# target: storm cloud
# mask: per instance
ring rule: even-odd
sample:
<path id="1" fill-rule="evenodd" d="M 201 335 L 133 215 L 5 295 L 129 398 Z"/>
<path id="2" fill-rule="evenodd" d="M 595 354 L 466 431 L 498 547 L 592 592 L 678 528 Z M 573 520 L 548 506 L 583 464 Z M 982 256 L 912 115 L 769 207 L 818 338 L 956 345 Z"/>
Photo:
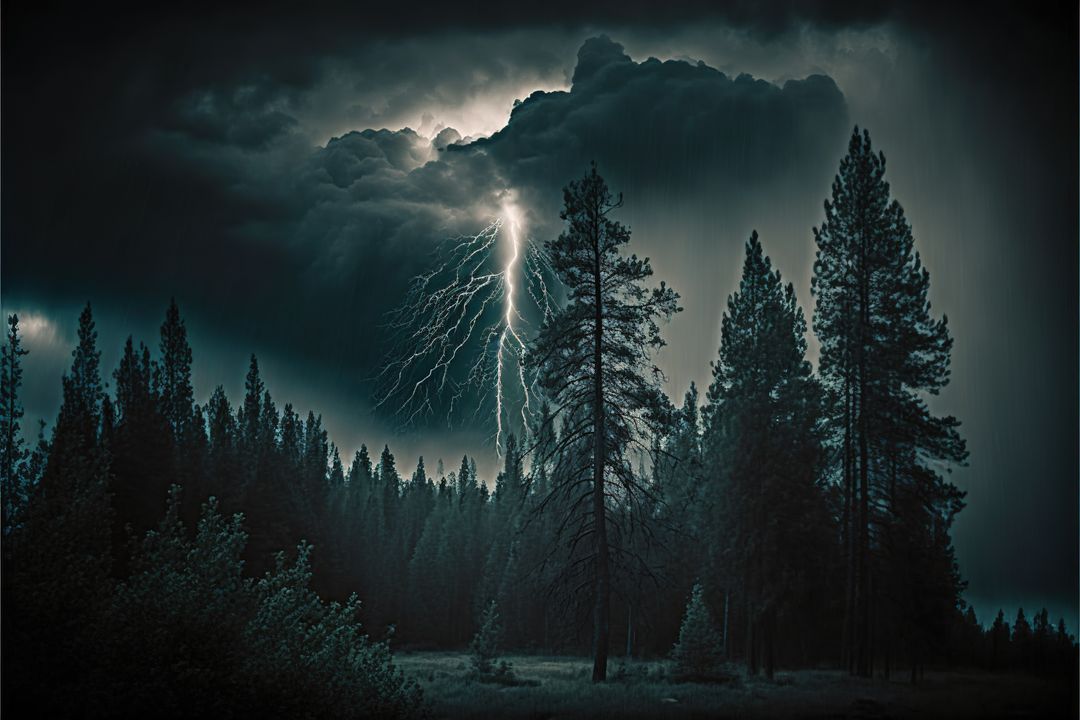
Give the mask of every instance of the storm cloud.
<path id="1" fill-rule="evenodd" d="M 50 221 L 48 242 L 17 244 L 8 251 L 14 265 L 49 271 L 13 275 L 11 297 L 30 285 L 51 295 L 92 293 L 95 286 L 158 304 L 163 290 L 184 295 L 190 313 L 217 316 L 216 325 L 254 329 L 248 341 L 316 366 L 326 358 L 349 356 L 359 378 L 371 377 L 385 350 L 377 345 L 379 320 L 400 301 L 409 279 L 422 270 L 431 250 L 444 237 L 479 230 L 498 214 L 501 196 L 512 188 L 524 202 L 537 243 L 557 233 L 559 189 L 595 160 L 635 207 L 647 197 L 662 204 L 677 196 L 704 201 L 731 214 L 764 194 L 790 192 L 810 181 L 819 186 L 848 128 L 843 95 L 828 77 L 816 76 L 778 86 L 743 75 L 733 79 L 701 63 L 633 59 L 605 35 L 587 40 L 581 47 L 569 91 L 536 92 L 515 106 L 505 127 L 491 137 L 469 142 L 449 127 L 432 140 L 408 128 L 352 131 L 314 148 L 306 144 L 294 118 L 267 107 L 267 91 L 239 88 L 220 103 L 221 91 L 207 90 L 198 102 L 184 100 L 178 113 L 117 149 L 129 170 L 99 186 L 82 188 L 82 210 Z M 49 269 L 45 257 L 59 252 L 74 261 Z M 40 217 L 28 222 L 36 230 L 45 226 Z"/>

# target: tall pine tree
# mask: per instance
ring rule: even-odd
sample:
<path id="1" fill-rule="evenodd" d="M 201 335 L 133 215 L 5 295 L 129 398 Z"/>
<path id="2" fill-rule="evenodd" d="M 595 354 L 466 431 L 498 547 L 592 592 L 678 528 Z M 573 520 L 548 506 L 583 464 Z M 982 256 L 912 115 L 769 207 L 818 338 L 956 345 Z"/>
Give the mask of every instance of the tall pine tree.
<path id="1" fill-rule="evenodd" d="M 947 383 L 952 342 L 945 318 L 934 320 L 928 299 L 929 275 L 915 250 L 911 229 L 898 202 L 890 199 L 883 154 L 873 152 L 869 134 L 855 129 L 825 207 L 825 221 L 815 232 L 817 251 L 812 288 L 816 301 L 813 327 L 821 343 L 820 372 L 829 394 L 828 423 L 843 500 L 840 513 L 847 558 L 843 655 L 850 672 L 866 676 L 872 674 L 875 626 L 882 622 L 873 616 L 874 598 L 899 577 L 910 576 L 917 564 L 930 564 L 935 575 L 926 589 L 954 604 L 960 586 L 947 537 L 949 526 L 962 505 L 962 494 L 933 469 L 940 463 L 963 463 L 967 453 L 955 418 L 931 415 L 924 395 L 937 393 Z M 890 647 L 889 637 L 926 624 L 926 611 L 912 605 L 926 598 L 911 596 L 890 611 L 881 646 Z M 920 649 L 911 647 L 908 652 L 916 663 Z M 913 546 L 923 549 L 914 555 L 905 552 Z"/>
<path id="2" fill-rule="evenodd" d="M 806 359 L 805 320 L 790 283 L 785 285 L 771 265 L 754 231 L 747 243 L 740 289 L 730 297 L 722 320 L 721 345 L 708 394 L 706 443 L 711 465 L 719 471 L 722 483 L 712 485 L 712 503 L 720 512 L 712 521 L 714 556 L 720 559 L 719 579 L 741 591 L 746 619 L 745 656 L 751 674 L 761 666 L 770 677 L 775 666 L 778 621 L 805 601 L 810 586 L 824 575 L 830 529 L 823 497 L 815 482 L 819 450 L 816 423 L 819 392 Z"/>
<path id="3" fill-rule="evenodd" d="M 76 348 L 72 352 L 72 368 L 62 377 L 63 399 L 39 482 L 32 489 L 26 516 L 15 543 L 21 552 L 11 568 L 5 568 L 5 642 L 19 658 L 18 672 L 33 678 L 30 687 L 55 688 L 93 667 L 100 648 L 90 631 L 109 599 L 111 514 L 107 490 L 109 470 L 108 455 L 101 442 L 102 406 L 103 395 L 95 324 L 89 302 L 80 315 Z"/>
<path id="4" fill-rule="evenodd" d="M 629 528 L 618 527 L 619 519 L 633 514 L 608 514 L 609 505 L 615 497 L 631 505 L 649 490 L 638 477 L 629 450 L 648 436 L 648 425 L 667 403 L 659 387 L 660 374 L 650 354 L 664 344 L 657 323 L 678 311 L 677 294 L 663 284 L 651 290 L 644 283 L 653 274 L 648 260 L 620 253 L 630 238 L 629 230 L 610 216 L 623 202 L 614 198 L 594 165 L 580 181 L 571 182 L 564 190 L 564 208 L 560 215 L 567 227 L 555 241 L 547 243 L 553 268 L 567 290 L 567 305 L 544 321 L 532 357 L 541 370 L 540 382 L 564 420 L 562 443 L 589 447 L 590 462 L 557 474 L 562 484 L 588 489 L 574 509 L 580 519 L 569 524 L 573 546 L 585 541 L 591 549 L 584 564 L 591 576 L 593 615 L 593 681 L 605 681 L 609 647 L 613 546 L 617 561 L 632 560 L 623 542 L 629 535 Z M 563 457 L 579 459 L 576 452 Z"/>

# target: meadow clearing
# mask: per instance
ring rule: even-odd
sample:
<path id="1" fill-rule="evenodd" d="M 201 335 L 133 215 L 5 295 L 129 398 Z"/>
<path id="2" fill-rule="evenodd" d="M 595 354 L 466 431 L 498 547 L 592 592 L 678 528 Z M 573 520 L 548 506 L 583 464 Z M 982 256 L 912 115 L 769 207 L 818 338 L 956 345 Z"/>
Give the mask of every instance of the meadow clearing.
<path id="1" fill-rule="evenodd" d="M 668 663 L 660 660 L 623 662 L 614 658 L 609 682 L 595 686 L 590 680 L 591 662 L 585 657 L 507 655 L 519 685 L 488 684 L 470 680 L 470 656 L 463 652 L 403 652 L 396 655 L 396 664 L 421 685 L 434 718 L 508 718 L 538 720 L 573 718 L 912 718 L 1039 718 L 1076 717 L 1076 684 L 1074 678 L 1050 678 L 979 671 L 928 671 L 919 686 L 912 686 L 903 672 L 890 681 L 856 679 L 836 670 L 804 670 L 778 673 L 773 681 L 747 677 L 735 667 L 736 679 L 726 685 L 670 682 Z"/>

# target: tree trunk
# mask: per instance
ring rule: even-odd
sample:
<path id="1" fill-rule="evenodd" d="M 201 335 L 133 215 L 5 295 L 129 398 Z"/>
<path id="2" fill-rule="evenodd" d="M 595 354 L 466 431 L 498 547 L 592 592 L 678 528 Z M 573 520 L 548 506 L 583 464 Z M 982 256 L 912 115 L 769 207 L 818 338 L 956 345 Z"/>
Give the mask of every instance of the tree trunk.
<path id="1" fill-rule="evenodd" d="M 869 456 L 866 400 L 868 383 L 867 384 L 866 334 L 869 324 L 869 280 L 866 276 L 866 240 L 864 231 L 862 241 L 863 248 L 862 273 L 860 280 L 860 312 L 858 362 L 858 429 L 859 479 L 858 552 L 856 603 L 857 607 L 856 634 L 857 674 L 867 678 L 870 673 L 870 651 L 869 557 Z"/>
<path id="2" fill-rule="evenodd" d="M 891 632 L 886 641 L 884 654 L 883 671 L 884 678 L 887 682 L 890 678 L 891 648 L 892 644 L 891 639 Z"/>
<path id="3" fill-rule="evenodd" d="M 593 683 L 606 681 L 610 628 L 610 582 L 609 551 L 606 524 L 605 481 L 605 432 L 602 348 L 603 326 L 602 285 L 600 264 L 601 254 L 598 213 L 594 227 L 594 267 L 593 274 L 595 299 L 594 336 L 594 445 L 593 510 L 595 567 L 594 630 L 593 647 L 594 663 L 592 677 Z"/>
<path id="4" fill-rule="evenodd" d="M 776 622 L 775 611 L 771 610 L 765 615 L 763 620 L 764 626 L 762 635 L 763 647 L 763 659 L 764 673 L 766 678 L 771 681 L 774 677 L 775 663 L 775 626 Z"/>
<path id="5" fill-rule="evenodd" d="M 855 570 L 856 560 L 854 490 L 853 453 L 852 440 L 853 408 L 849 379 L 845 383 L 845 426 L 843 456 L 843 472 L 844 498 L 842 526 L 846 565 L 845 606 L 841 645 L 841 662 L 848 672 L 853 674 L 855 670 L 854 660 L 855 594 L 856 575 Z"/>
<path id="6" fill-rule="evenodd" d="M 747 618 L 746 655 L 747 673 L 752 676 L 756 676 L 758 672 L 758 641 L 756 624 L 753 618 L 754 614 L 750 608 L 748 608 Z"/>
<path id="7" fill-rule="evenodd" d="M 874 575 L 870 574 L 868 581 L 868 615 L 870 622 L 868 629 L 867 651 L 868 665 L 866 677 L 873 677 L 875 670 L 875 662 L 877 658 L 877 651 L 876 640 L 878 628 L 876 604 L 874 600 L 877 592 Z"/>
<path id="8" fill-rule="evenodd" d="M 725 587 L 724 598 L 724 608 L 723 625 L 722 646 L 725 659 L 730 657 L 730 648 L 728 640 L 729 604 L 729 589 Z"/>

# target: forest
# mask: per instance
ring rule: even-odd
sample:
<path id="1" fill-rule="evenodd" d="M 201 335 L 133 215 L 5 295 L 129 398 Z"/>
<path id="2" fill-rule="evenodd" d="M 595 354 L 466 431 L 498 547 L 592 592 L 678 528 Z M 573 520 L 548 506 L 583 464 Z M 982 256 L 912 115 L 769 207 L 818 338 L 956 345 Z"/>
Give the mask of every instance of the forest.
<path id="1" fill-rule="evenodd" d="M 275 398 L 251 355 L 242 397 L 230 399 L 220 386 L 201 404 L 191 383 L 195 355 L 177 302 L 169 303 L 155 344 L 128 337 L 117 368 L 102 368 L 91 303 L 82 312 L 59 415 L 28 442 L 19 389 L 34 348 L 23 346 L 18 316 L 8 314 L 0 374 L 3 708 L 13 716 L 72 717 L 413 717 L 431 713 L 431 696 L 397 658 L 433 650 L 470 654 L 460 681 L 513 687 L 534 682 L 504 656 L 588 656 L 587 678 L 598 684 L 624 680 L 632 661 L 662 661 L 670 683 L 778 682 L 783 671 L 827 668 L 865 683 L 899 678 L 918 687 L 935 667 L 1076 679 L 1077 644 L 1065 622 L 1040 611 L 980 619 L 963 598 L 965 584 L 952 547 L 951 528 L 966 499 L 949 474 L 968 460 L 959 418 L 934 414 L 929 399 L 948 385 L 953 340 L 948 323 L 929 303 L 930 276 L 868 132 L 855 128 L 812 237 L 816 247 L 809 320 L 755 231 L 744 244 L 741 281 L 726 303 L 710 387 L 670 400 L 656 362 L 665 322 L 681 310 L 677 290 L 653 279 L 650 262 L 629 252 L 630 230 L 614 218 L 622 203 L 594 166 L 564 188 L 563 233 L 546 244 L 566 299 L 530 340 L 527 358 L 538 374 L 542 400 L 530 427 L 507 439 L 497 477 L 481 477 L 473 458 L 397 458 L 390 447 L 365 447 L 344 459 L 315 413 Z M 809 331 L 821 348 L 814 365 L 807 359 Z"/>

